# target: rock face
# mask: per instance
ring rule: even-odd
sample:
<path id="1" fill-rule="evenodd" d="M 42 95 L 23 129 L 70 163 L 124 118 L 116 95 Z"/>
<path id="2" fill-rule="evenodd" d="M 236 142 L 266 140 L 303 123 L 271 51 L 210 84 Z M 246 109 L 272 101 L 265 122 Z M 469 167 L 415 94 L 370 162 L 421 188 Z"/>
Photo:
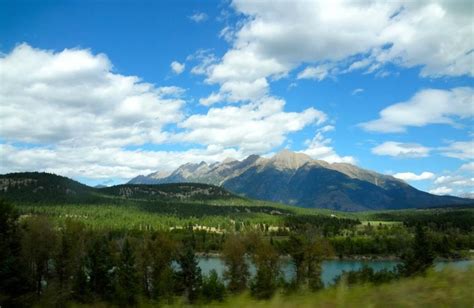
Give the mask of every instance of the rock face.
<path id="1" fill-rule="evenodd" d="M 157 177 L 153 174 L 146 176 L 139 176 L 131 180 L 129 184 L 153 184 L 194 182 L 212 184 L 222 186 L 232 192 L 252 198 L 285 203 L 304 207 L 321 208 L 350 211 L 413 208 L 419 208 L 472 203 L 472 200 L 448 196 L 438 196 L 417 190 L 406 183 L 391 176 L 381 174 L 344 163 L 337 163 L 331 164 L 324 161 L 315 160 L 305 154 L 292 152 L 284 150 L 269 158 L 252 155 L 241 161 L 227 159 L 220 163 L 208 164 L 204 162 L 197 164 L 184 164 L 167 176 Z"/>

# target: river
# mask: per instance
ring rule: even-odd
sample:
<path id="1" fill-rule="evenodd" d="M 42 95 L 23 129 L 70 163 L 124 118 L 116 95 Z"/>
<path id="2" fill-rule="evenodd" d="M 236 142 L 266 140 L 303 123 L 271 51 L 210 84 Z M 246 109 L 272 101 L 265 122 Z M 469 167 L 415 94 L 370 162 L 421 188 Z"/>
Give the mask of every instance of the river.
<path id="1" fill-rule="evenodd" d="M 365 264 L 377 271 L 384 269 L 393 270 L 399 262 L 388 260 L 328 260 L 322 262 L 322 280 L 325 286 L 331 285 L 336 277 L 340 275 L 344 271 L 353 271 L 362 268 Z M 225 265 L 220 257 L 199 257 L 199 266 L 201 269 L 203 274 L 207 275 L 212 269 L 216 270 L 219 276 L 222 277 L 225 269 Z M 464 269 L 471 265 L 474 265 L 474 260 L 460 260 L 458 261 L 441 261 L 435 263 L 435 269 L 440 270 L 449 265 L 457 268 Z M 293 265 L 289 259 L 282 259 L 281 269 L 286 281 L 290 281 L 294 276 L 295 271 Z M 251 275 L 255 275 L 255 267 L 250 263 L 250 271 Z"/>

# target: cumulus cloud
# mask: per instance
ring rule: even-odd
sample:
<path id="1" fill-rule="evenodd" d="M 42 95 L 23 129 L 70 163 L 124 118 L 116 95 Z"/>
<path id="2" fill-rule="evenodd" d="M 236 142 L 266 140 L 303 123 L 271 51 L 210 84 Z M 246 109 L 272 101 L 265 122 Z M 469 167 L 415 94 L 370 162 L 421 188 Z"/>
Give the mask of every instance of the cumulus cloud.
<path id="1" fill-rule="evenodd" d="M 223 99 L 223 97 L 221 93 L 212 92 L 209 96 L 204 98 L 200 98 L 199 101 L 200 104 L 205 106 L 209 106 L 222 101 Z"/>
<path id="2" fill-rule="evenodd" d="M 189 20 L 190 19 L 194 22 L 198 23 L 206 21 L 208 19 L 208 15 L 206 13 L 202 12 L 198 12 L 194 14 L 190 16 L 189 15 Z"/>
<path id="3" fill-rule="evenodd" d="M 434 182 L 435 184 L 442 185 L 466 186 L 470 186 L 474 185 L 474 178 L 469 178 L 465 176 L 461 175 L 447 175 L 445 176 L 441 176 L 437 178 Z"/>
<path id="4" fill-rule="evenodd" d="M 174 73 L 178 75 L 182 73 L 185 69 L 185 63 L 181 63 L 177 61 L 173 61 L 170 65 L 171 68 Z"/>
<path id="5" fill-rule="evenodd" d="M 284 112 L 285 101 L 271 97 L 265 97 L 259 101 L 239 106 L 226 106 L 219 108 L 210 108 L 206 114 L 196 114 L 179 123 L 179 127 L 186 130 L 175 137 L 180 141 L 203 144 L 210 144 L 225 147 L 237 147 L 247 154 L 258 153 L 263 153 L 283 143 L 287 134 L 298 131 L 309 124 L 321 124 L 325 122 L 327 117 L 324 113 L 313 108 L 309 108 L 300 113 L 290 112 Z"/>
<path id="6" fill-rule="evenodd" d="M 194 61 L 198 62 L 198 64 L 192 67 L 191 72 L 192 74 L 199 75 L 204 75 L 208 74 L 210 67 L 218 61 L 218 58 L 213 54 L 211 50 L 203 49 L 199 49 L 199 50 L 192 54 L 188 56 L 186 60 L 189 61 Z"/>
<path id="7" fill-rule="evenodd" d="M 452 193 L 453 191 L 454 190 L 448 187 L 442 186 L 440 187 L 439 187 L 429 190 L 429 193 L 439 195 L 448 195 Z"/>
<path id="8" fill-rule="evenodd" d="M 2 106 L 0 116 L 0 133 L 2 140 L 38 144 L 53 143 L 75 145 L 95 145 L 112 146 L 139 145 L 147 142 L 160 143 L 168 139 L 168 134 L 162 129 L 166 125 L 183 119 L 182 108 L 185 102 L 177 96 L 184 90 L 176 87 L 158 88 L 142 81 L 137 76 L 125 76 L 113 72 L 113 66 L 105 54 L 93 54 L 90 50 L 78 49 L 66 49 L 60 52 L 47 51 L 33 48 L 26 44 L 20 44 L 11 53 L 0 56 L 0 99 Z"/>
<path id="9" fill-rule="evenodd" d="M 307 67 L 297 75 L 297 79 L 315 79 L 319 81 L 321 81 L 329 76 L 330 72 L 331 66 L 327 65 L 320 65 L 315 67 L 311 66 Z"/>
<path id="10" fill-rule="evenodd" d="M 439 148 L 441 155 L 449 157 L 456 158 L 463 160 L 469 160 L 474 159 L 474 141 L 457 141 L 449 144 L 449 146 Z"/>
<path id="11" fill-rule="evenodd" d="M 435 176 L 433 173 L 429 172 L 422 172 L 421 174 L 417 174 L 410 172 L 403 172 L 401 173 L 397 173 L 393 175 L 396 178 L 406 181 L 418 181 L 431 179 L 435 177 Z"/>
<path id="12" fill-rule="evenodd" d="M 373 148 L 372 149 L 372 153 L 378 155 L 383 155 L 401 158 L 415 158 L 426 157 L 430 154 L 431 149 L 416 143 L 403 143 L 391 141 L 387 141 Z"/>
<path id="13" fill-rule="evenodd" d="M 332 140 L 323 136 L 322 132 L 325 128 L 330 126 L 324 126 L 321 131 L 317 131 L 313 139 L 306 141 L 307 148 L 300 152 L 308 155 L 315 159 L 323 160 L 332 163 L 338 163 L 342 162 L 345 163 L 356 164 L 355 158 L 351 156 L 339 156 L 331 145 Z"/>
<path id="14" fill-rule="evenodd" d="M 474 75 L 473 58 L 472 19 L 469 1 L 427 1 L 423 2 L 405 1 L 390 2 L 384 1 L 294 1 L 259 1 L 233 0 L 232 5 L 236 12 L 248 17 L 239 21 L 238 26 L 234 28 L 228 26 L 222 31 L 232 45 L 232 49 L 227 52 L 220 61 L 209 69 L 207 82 L 224 86 L 227 82 L 240 81 L 240 85 L 251 84 L 260 79 L 279 78 L 304 63 L 310 65 L 299 74 L 299 78 L 312 78 L 320 80 L 328 76 L 328 68 L 321 65 L 336 66 L 341 73 L 363 69 L 368 73 L 379 71 L 388 63 L 404 67 L 421 67 L 420 75 L 434 77 L 447 76 Z M 261 82 L 262 89 L 258 93 L 264 92 L 265 83 Z M 254 98 L 250 95 L 246 99 Z"/>
<path id="15" fill-rule="evenodd" d="M 464 164 L 458 169 L 454 171 L 449 172 L 445 171 L 443 175 L 438 176 L 433 182 L 433 191 L 439 191 L 459 196 L 463 196 L 467 195 L 472 194 L 474 185 L 474 170 L 472 162 Z"/>
<path id="16" fill-rule="evenodd" d="M 124 76 L 113 71 L 113 67 L 107 56 L 82 49 L 68 49 L 58 52 L 36 49 L 23 43 L 9 53 L 0 56 L 0 100 L 2 104 L 0 135 L 2 142 L 0 146 L 0 172 L 35 170 L 53 172 L 73 177 L 126 179 L 136 175 L 164 169 L 171 170 L 184 162 L 217 161 L 229 156 L 240 158 L 253 153 L 264 153 L 283 143 L 289 134 L 312 124 L 321 125 L 328 119 L 323 112 L 312 108 L 299 112 L 284 112 L 285 101 L 268 96 L 244 105 L 209 109 L 206 113 L 184 116 L 184 89 L 174 86 L 158 87 L 142 81 L 137 76 Z M 192 146 L 189 150 L 171 151 L 136 149 L 142 146 L 158 146 L 164 142 L 174 144 L 183 142 Z M 165 129 L 170 124 L 174 126 L 172 131 Z"/>
<path id="17" fill-rule="evenodd" d="M 386 108 L 381 111 L 379 119 L 374 120 L 360 124 L 364 130 L 384 133 L 405 132 L 407 127 L 421 127 L 430 124 L 444 124 L 455 125 L 455 119 L 458 118 L 464 119 L 474 116 L 474 109 L 472 106 L 472 99 L 474 96 L 474 88 L 466 87 L 462 87 L 449 90 L 429 89 L 421 90 L 406 102 L 397 103 Z"/>
<path id="18" fill-rule="evenodd" d="M 463 164 L 460 168 L 460 170 L 464 171 L 473 172 L 474 174 L 474 162 L 471 162 Z"/>
<path id="19" fill-rule="evenodd" d="M 147 174 L 157 171 L 172 171 L 184 162 L 197 163 L 203 161 L 214 162 L 223 160 L 227 157 L 234 157 L 241 160 L 244 156 L 238 150 L 231 148 L 226 149 L 215 146 L 209 146 L 203 149 L 192 149 L 184 151 L 149 151 L 140 149 L 131 151 L 116 147 L 82 146 L 78 147 L 62 146 L 23 148 L 7 144 L 0 144 L 0 173 L 28 171 L 39 171 L 50 172 L 74 178 L 105 179 L 117 179 L 126 180 L 141 174 Z"/>

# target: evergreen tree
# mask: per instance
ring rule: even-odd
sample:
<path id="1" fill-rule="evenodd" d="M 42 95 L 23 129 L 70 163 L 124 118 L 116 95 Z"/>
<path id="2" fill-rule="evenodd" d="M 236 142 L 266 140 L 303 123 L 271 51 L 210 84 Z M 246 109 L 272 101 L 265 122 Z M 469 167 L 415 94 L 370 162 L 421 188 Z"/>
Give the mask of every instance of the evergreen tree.
<path id="1" fill-rule="evenodd" d="M 204 277 L 203 282 L 202 290 L 202 294 L 205 300 L 209 302 L 212 301 L 223 301 L 225 294 L 225 286 L 223 282 L 219 278 L 217 273 L 213 268 L 208 276 Z"/>
<path id="2" fill-rule="evenodd" d="M 400 273 L 405 276 L 408 276 L 420 274 L 424 274 L 428 268 L 432 266 L 435 258 L 433 251 L 432 245 L 427 236 L 426 233 L 421 224 L 417 224 L 415 232 L 415 236 L 412 247 L 406 252 L 402 256 L 402 264 L 398 268 Z"/>
<path id="3" fill-rule="evenodd" d="M 156 299 L 167 299 L 169 302 L 172 298 L 175 284 L 174 277 L 174 272 L 172 266 L 172 261 L 176 251 L 176 243 L 167 236 L 163 234 L 158 234 L 155 239 L 151 242 L 149 247 L 151 256 L 151 272 L 153 288 L 152 289 L 152 297 Z"/>
<path id="4" fill-rule="evenodd" d="M 304 247 L 304 242 L 302 238 L 292 234 L 289 238 L 287 252 L 291 257 L 293 263 L 295 267 L 295 276 L 294 283 L 295 287 L 299 287 L 304 281 L 306 275 L 305 274 L 304 262 L 305 258 Z"/>
<path id="5" fill-rule="evenodd" d="M 105 236 L 101 236 L 93 241 L 87 255 L 87 260 L 90 279 L 89 281 L 90 285 L 90 290 L 100 297 L 106 299 L 111 299 L 113 294 L 114 284 L 114 264 L 108 240 Z"/>
<path id="6" fill-rule="evenodd" d="M 35 291 L 38 296 L 42 294 L 44 282 L 49 280 L 50 271 L 49 262 L 52 258 L 55 252 L 57 241 L 57 235 L 51 222 L 45 217 L 39 216 L 28 218 L 25 222 L 22 239 L 22 256 L 26 263 L 30 274 L 35 284 Z"/>
<path id="7" fill-rule="evenodd" d="M 255 278 L 251 285 L 251 294 L 257 298 L 267 299 L 273 295 L 278 286 L 278 278 L 280 273 L 279 268 L 279 256 L 275 249 L 267 242 L 261 239 L 256 246 L 257 248 L 254 252 L 252 258 L 257 270 Z"/>
<path id="8" fill-rule="evenodd" d="M 88 302 L 90 299 L 90 293 L 88 277 L 86 271 L 85 258 L 81 258 L 74 274 L 72 290 L 72 298 L 77 301 L 84 303 Z"/>
<path id="9" fill-rule="evenodd" d="M 233 235 L 229 235 L 226 241 L 223 246 L 222 254 L 223 260 L 226 266 L 226 270 L 224 276 L 228 281 L 228 287 L 231 292 L 238 292 L 242 291 L 247 287 L 247 283 L 249 276 L 249 270 L 248 265 L 245 258 L 246 252 L 246 247 L 244 242 L 239 235 L 231 234 Z"/>
<path id="10" fill-rule="evenodd" d="M 293 285 L 297 288 L 303 285 L 312 290 L 316 290 L 322 288 L 323 286 L 321 279 L 321 263 L 324 258 L 332 254 L 332 248 L 327 240 L 313 235 L 304 237 L 293 235 L 290 237 L 287 250 L 291 257 L 296 269 L 296 276 Z"/>
<path id="11" fill-rule="evenodd" d="M 119 263 L 117 269 L 117 274 L 118 282 L 117 291 L 120 304 L 132 305 L 136 304 L 137 298 L 137 294 L 139 290 L 139 278 L 137 274 L 135 263 L 135 257 L 132 248 L 130 244 L 129 239 L 126 239 L 123 246 Z"/>
<path id="12" fill-rule="evenodd" d="M 0 200 L 0 306 L 21 306 L 22 304 L 18 298 L 23 295 L 33 290 L 33 286 L 27 276 L 27 270 L 23 261 L 20 257 L 21 253 L 21 235 L 18 222 L 19 215 L 12 205 L 3 200 Z"/>
<path id="13" fill-rule="evenodd" d="M 201 290 L 202 285 L 202 281 L 201 270 L 198 266 L 198 261 L 195 255 L 195 252 L 192 243 L 185 243 L 183 250 L 179 258 L 178 262 L 181 268 L 181 270 L 179 274 L 181 287 L 184 289 L 184 294 L 190 303 L 195 302 L 199 298 Z"/>

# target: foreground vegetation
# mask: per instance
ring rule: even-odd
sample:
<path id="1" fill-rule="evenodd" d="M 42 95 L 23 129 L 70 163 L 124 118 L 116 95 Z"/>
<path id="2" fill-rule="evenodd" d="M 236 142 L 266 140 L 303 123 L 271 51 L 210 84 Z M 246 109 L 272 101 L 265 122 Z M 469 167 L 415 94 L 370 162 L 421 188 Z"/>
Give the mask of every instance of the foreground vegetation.
<path id="1" fill-rule="evenodd" d="M 80 217 L 70 217 L 58 220 L 42 213 L 20 217 L 18 210 L 6 202 L 0 201 L 0 306 L 44 306 L 97 305 L 140 306 L 196 304 L 253 305 L 254 299 L 271 301 L 257 303 L 262 306 L 279 304 L 290 307 L 296 304 L 309 305 L 316 300 L 323 306 L 342 305 L 353 303 L 363 305 L 372 297 L 375 303 L 382 298 L 371 292 L 387 292 L 386 286 L 394 284 L 393 296 L 400 296 L 405 284 L 417 286 L 424 281 L 429 284 L 424 290 L 435 287 L 450 277 L 451 273 L 431 274 L 420 280 L 404 280 L 413 276 L 423 276 L 432 266 L 435 258 L 445 254 L 444 244 L 470 248 L 471 242 L 456 242 L 457 236 L 472 238 L 472 231 L 456 225 L 456 221 L 448 222 L 452 212 L 446 212 L 444 223 L 434 224 L 423 217 L 413 226 L 402 224 L 359 224 L 357 220 L 317 215 L 291 215 L 285 221 L 287 229 L 272 231 L 265 227 L 261 228 L 220 233 L 194 229 L 192 225 L 182 229 L 164 230 L 116 228 L 94 228 L 83 223 Z M 339 277 L 337 288 L 322 291 L 321 264 L 323 260 L 345 252 L 345 248 L 363 251 L 374 244 L 383 247 L 385 235 L 403 232 L 404 245 L 397 248 L 397 255 L 402 262 L 395 270 L 375 272 L 368 268 L 346 273 Z M 218 251 L 226 267 L 223 280 L 214 270 L 204 276 L 198 266 L 197 251 Z M 290 281 L 283 281 L 280 268 L 282 256 L 288 256 L 295 267 L 295 277 Z M 458 297 L 444 299 L 447 304 L 463 303 L 469 300 L 461 284 Z M 456 237 L 442 237 L 448 241 L 438 247 L 437 235 L 442 233 L 452 232 Z M 450 246 L 449 256 L 459 254 L 456 246 Z M 256 267 L 255 275 L 250 275 L 249 261 Z M 454 287 L 460 280 L 450 281 L 449 287 Z M 439 296 L 452 296 L 445 289 Z M 403 305 L 403 299 L 398 299 L 393 305 Z M 464 274 L 472 277 L 472 269 Z M 276 235 L 284 231 L 285 235 Z"/>
<path id="2" fill-rule="evenodd" d="M 431 271 L 426 275 L 403 279 L 380 285 L 368 284 L 358 285 L 349 287 L 343 284 L 314 293 L 303 292 L 287 296 L 279 294 L 267 301 L 257 301 L 247 294 L 227 299 L 224 304 L 215 304 L 209 306 L 222 307 L 253 307 L 257 308 L 272 307 L 290 308 L 295 307 L 393 307 L 472 307 L 474 300 L 474 294 L 472 290 L 472 281 L 474 281 L 474 267 L 464 272 L 449 268 L 439 272 Z"/>

